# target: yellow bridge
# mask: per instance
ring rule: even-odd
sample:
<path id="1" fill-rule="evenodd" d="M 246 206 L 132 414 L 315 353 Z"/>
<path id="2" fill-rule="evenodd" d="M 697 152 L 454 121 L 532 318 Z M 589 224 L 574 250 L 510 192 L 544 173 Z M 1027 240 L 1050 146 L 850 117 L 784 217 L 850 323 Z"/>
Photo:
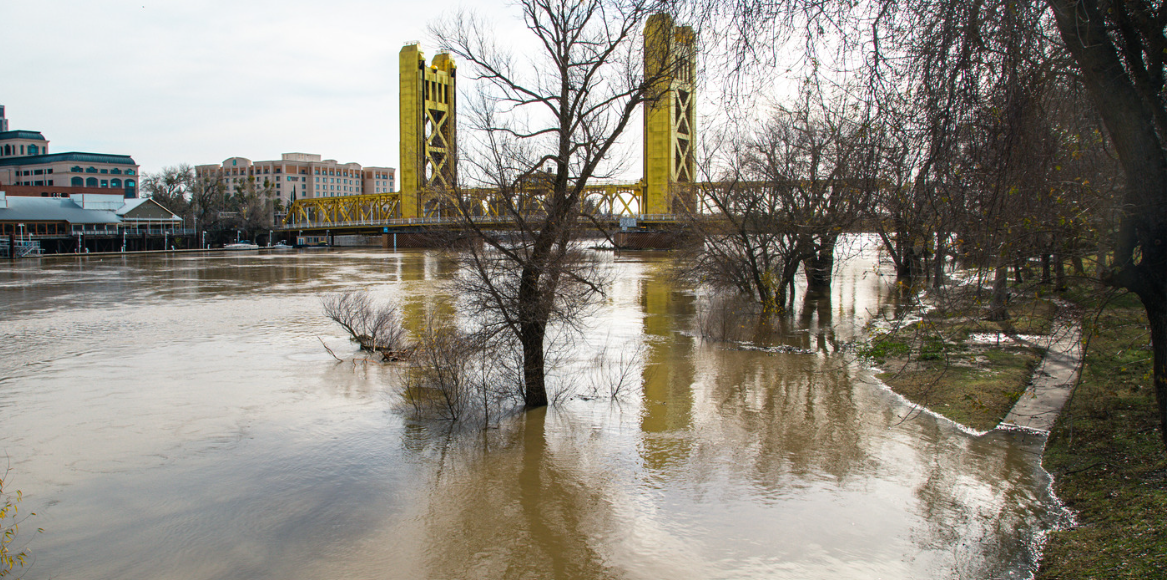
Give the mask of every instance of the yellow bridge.
<path id="1" fill-rule="evenodd" d="M 450 206 L 431 202 L 438 196 L 424 196 L 420 206 L 432 208 L 420 217 L 402 217 L 402 193 L 389 193 L 303 199 L 292 204 L 280 230 L 285 231 L 347 233 L 363 233 L 383 232 L 386 228 L 399 229 L 440 226 L 447 229 L 465 223 L 465 217 L 443 214 L 443 209 Z M 587 187 L 584 205 L 592 219 L 602 225 L 617 226 L 622 218 L 635 218 L 638 225 L 675 223 L 679 217 L 674 213 L 642 213 L 644 188 L 642 183 L 626 184 L 598 184 Z M 512 224 L 511 219 L 490 202 L 493 190 L 478 189 L 460 192 L 481 201 L 475 205 L 482 208 L 481 214 L 470 217 L 474 223 L 505 229 Z M 538 207 L 534 207 L 531 214 L 539 214 Z"/>
<path id="2" fill-rule="evenodd" d="M 336 197 L 301 198 L 291 203 L 279 231 L 309 234 L 375 233 L 457 227 L 466 220 L 449 213 L 453 205 L 440 192 L 455 192 L 475 208 L 473 222 L 506 229 L 513 223 L 498 208 L 506 206 L 493 189 L 457 189 L 456 130 L 457 107 L 456 66 L 449 54 L 438 54 L 429 66 L 416 43 L 402 48 L 399 61 L 400 141 L 400 192 Z M 634 183 L 598 184 L 587 186 L 583 209 L 599 224 L 619 225 L 634 217 L 638 226 L 672 224 L 685 204 L 679 192 L 690 192 L 696 167 L 692 144 L 695 133 L 695 102 L 696 38 L 690 26 L 674 26 L 672 18 L 660 13 L 649 18 L 645 30 L 645 78 L 662 78 L 653 88 L 654 100 L 644 113 L 644 179 Z M 539 214 L 539 195 L 534 192 L 519 192 L 532 215 Z"/>

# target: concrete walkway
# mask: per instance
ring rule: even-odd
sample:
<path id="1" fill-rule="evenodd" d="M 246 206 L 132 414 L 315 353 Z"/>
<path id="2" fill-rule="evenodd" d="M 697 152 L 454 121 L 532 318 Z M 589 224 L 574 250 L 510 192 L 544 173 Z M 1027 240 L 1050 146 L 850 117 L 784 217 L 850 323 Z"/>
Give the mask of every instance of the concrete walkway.
<path id="1" fill-rule="evenodd" d="M 1046 354 L 1034 373 L 1030 385 L 1002 422 L 1001 426 L 1015 426 L 1023 429 L 1048 433 L 1052 427 L 1069 396 L 1076 381 L 1082 356 L 1081 325 L 1076 317 L 1058 316 L 1055 320 L 1046 346 Z"/>

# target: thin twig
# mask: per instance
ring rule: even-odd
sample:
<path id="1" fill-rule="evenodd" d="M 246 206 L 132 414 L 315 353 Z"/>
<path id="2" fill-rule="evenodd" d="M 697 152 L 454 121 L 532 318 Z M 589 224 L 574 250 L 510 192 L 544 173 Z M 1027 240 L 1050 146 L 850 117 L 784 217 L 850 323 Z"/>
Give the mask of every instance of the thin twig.
<path id="1" fill-rule="evenodd" d="M 317 337 L 318 339 L 331 356 L 332 355 L 338 362 L 343 362 L 343 360 L 335 354 L 331 348 L 330 349 L 318 335 Z"/>

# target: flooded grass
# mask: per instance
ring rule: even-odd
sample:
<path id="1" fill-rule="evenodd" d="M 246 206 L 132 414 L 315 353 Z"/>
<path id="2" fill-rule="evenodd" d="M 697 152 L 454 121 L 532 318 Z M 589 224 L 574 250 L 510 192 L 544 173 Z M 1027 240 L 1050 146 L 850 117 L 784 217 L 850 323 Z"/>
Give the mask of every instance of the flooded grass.
<path id="1" fill-rule="evenodd" d="M 859 353 L 877 364 L 883 371 L 877 376 L 888 386 L 914 403 L 930 409 L 958 423 L 980 431 L 987 431 L 997 426 L 1024 392 L 1042 355 L 1040 341 L 1050 330 L 1057 306 L 1048 299 L 1031 293 L 1015 295 L 1010 306 L 1011 319 L 999 322 L 984 320 L 982 304 L 974 289 L 959 287 L 948 290 L 927 309 L 920 319 L 900 325 L 891 324 L 859 349 Z"/>
<path id="2" fill-rule="evenodd" d="M 906 357 L 888 361 L 884 367 L 890 369 L 877 376 L 890 387 L 913 402 L 926 407 L 956 422 L 980 431 L 987 431 L 997 426 L 1025 390 L 1039 357 L 1032 349 L 1000 349 L 987 347 L 966 349 L 950 353 L 941 359 L 909 361 Z"/>
<path id="3" fill-rule="evenodd" d="M 1073 529 L 1051 533 L 1037 579 L 1132 579 L 1167 578 L 1167 458 L 1160 433 L 1150 374 L 1152 355 L 1144 310 L 1132 294 L 1113 301 L 1098 315 L 1096 299 L 1083 327 L 1090 340 L 1081 382 L 1051 433 L 1043 463 L 1054 476 L 1056 493 L 1078 515 L 1079 525 Z"/>

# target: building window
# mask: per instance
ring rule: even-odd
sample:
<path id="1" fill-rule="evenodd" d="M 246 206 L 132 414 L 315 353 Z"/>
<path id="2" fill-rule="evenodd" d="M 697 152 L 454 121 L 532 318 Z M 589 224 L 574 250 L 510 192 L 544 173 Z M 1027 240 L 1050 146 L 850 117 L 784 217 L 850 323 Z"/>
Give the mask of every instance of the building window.
<path id="1" fill-rule="evenodd" d="M 111 187 L 118 188 L 116 187 L 121 187 L 121 180 L 119 179 L 112 179 L 110 183 Z"/>
<path id="2" fill-rule="evenodd" d="M 110 170 L 111 175 L 112 174 L 116 174 L 119 175 L 122 173 L 120 169 L 116 168 L 114 168 Z"/>
<path id="3" fill-rule="evenodd" d="M 74 166 L 70 168 L 70 172 L 79 173 L 83 172 L 83 169 L 79 166 Z"/>
<path id="4" fill-rule="evenodd" d="M 83 178 L 79 177 L 73 177 L 71 181 L 71 186 L 76 187 L 80 187 L 84 185 L 84 181 Z"/>
<path id="5" fill-rule="evenodd" d="M 39 154 L 39 150 L 37 145 L 29 145 L 28 148 L 29 155 L 37 155 Z"/>
<path id="6" fill-rule="evenodd" d="M 102 174 L 108 174 L 108 169 L 101 169 L 100 172 Z"/>
<path id="7" fill-rule="evenodd" d="M 94 167 L 90 167 L 86 168 L 85 172 L 88 173 L 98 173 L 98 170 Z"/>
<path id="8" fill-rule="evenodd" d="M 95 178 L 89 177 L 86 181 L 85 185 L 88 187 L 97 187 L 99 181 Z"/>
<path id="9" fill-rule="evenodd" d="M 134 170 L 132 169 L 127 169 L 125 172 L 126 175 L 134 175 Z"/>
<path id="10" fill-rule="evenodd" d="M 128 189 L 134 188 L 135 184 L 134 180 L 129 180 L 128 178 L 125 183 L 125 187 Z"/>
<path id="11" fill-rule="evenodd" d="M 101 187 L 104 188 L 110 187 L 108 185 L 108 181 L 106 180 L 101 180 Z"/>

